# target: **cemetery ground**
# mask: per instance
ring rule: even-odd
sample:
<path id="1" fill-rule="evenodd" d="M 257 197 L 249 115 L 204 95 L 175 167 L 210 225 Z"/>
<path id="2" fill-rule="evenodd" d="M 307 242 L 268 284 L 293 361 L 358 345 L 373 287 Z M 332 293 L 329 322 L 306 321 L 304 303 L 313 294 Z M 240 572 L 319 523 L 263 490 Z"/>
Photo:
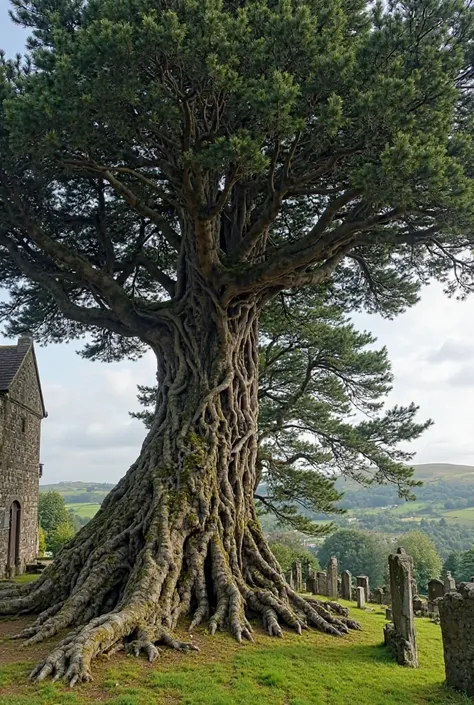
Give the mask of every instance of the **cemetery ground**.
<path id="1" fill-rule="evenodd" d="M 118 653 L 109 660 L 103 658 L 96 661 L 93 667 L 94 682 L 71 690 L 62 684 L 48 682 L 37 685 L 27 684 L 28 673 L 39 659 L 51 649 L 51 642 L 22 650 L 17 642 L 7 638 L 27 624 L 28 618 L 0 619 L 0 705 L 88 705 L 96 702 L 111 705 L 238 705 L 245 702 L 260 705 L 343 705 L 353 703 L 376 705 L 458 705 L 473 702 L 444 686 L 444 670 L 440 627 L 424 618 L 416 619 L 420 668 L 411 669 L 398 666 L 382 644 L 385 607 L 370 605 L 367 611 L 358 610 L 353 603 L 342 601 L 364 628 L 338 640 L 315 631 L 305 631 L 300 637 L 287 628 L 281 641 L 269 637 L 255 624 L 255 643 L 238 645 L 226 631 L 210 637 L 204 628 L 194 630 L 193 640 L 201 649 L 200 653 L 181 654 L 164 649 L 159 660 L 153 664 Z"/>

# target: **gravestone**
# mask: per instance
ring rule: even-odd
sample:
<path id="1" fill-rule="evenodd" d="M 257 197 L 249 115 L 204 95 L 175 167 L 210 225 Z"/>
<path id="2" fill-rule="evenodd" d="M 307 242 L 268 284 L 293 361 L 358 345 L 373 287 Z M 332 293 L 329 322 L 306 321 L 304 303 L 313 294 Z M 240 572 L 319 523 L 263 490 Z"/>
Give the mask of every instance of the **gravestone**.
<path id="1" fill-rule="evenodd" d="M 302 569 L 301 562 L 294 561 L 292 565 L 292 570 L 293 588 L 297 593 L 302 592 Z"/>
<path id="2" fill-rule="evenodd" d="M 291 589 L 294 589 L 294 585 L 293 576 L 292 570 L 291 569 L 287 579 L 288 584 Z"/>
<path id="3" fill-rule="evenodd" d="M 389 563 L 390 583 L 392 599 L 392 615 L 393 623 L 386 625 L 384 629 L 384 638 L 386 646 L 390 649 L 399 664 L 414 667 L 418 666 L 413 606 L 412 582 L 413 568 L 413 558 L 407 554 L 403 548 L 398 548 L 396 554 L 389 555 Z"/>
<path id="4" fill-rule="evenodd" d="M 324 572 L 317 572 L 317 594 L 320 595 L 325 595 L 327 594 L 326 589 L 327 591 L 326 578 L 326 573 Z"/>
<path id="5" fill-rule="evenodd" d="M 382 605 L 383 601 L 384 593 L 382 588 L 379 588 L 375 589 L 374 594 L 375 602 L 380 605 Z"/>
<path id="6" fill-rule="evenodd" d="M 361 609 L 365 608 L 365 595 L 366 595 L 364 587 L 360 586 L 356 586 L 356 597 L 357 607 Z"/>
<path id="7" fill-rule="evenodd" d="M 392 621 L 393 616 L 392 614 L 392 610 L 391 608 L 387 608 L 386 610 L 385 617 L 386 620 Z"/>
<path id="8" fill-rule="evenodd" d="M 348 600 L 352 600 L 352 593 L 351 589 L 352 581 L 352 576 L 350 572 L 344 569 L 341 574 L 341 595 L 342 599 Z"/>
<path id="9" fill-rule="evenodd" d="M 444 584 L 441 580 L 435 579 L 431 579 L 428 583 L 428 601 L 432 602 L 438 598 L 444 596 L 445 589 Z"/>
<path id="10" fill-rule="evenodd" d="M 306 592 L 315 594 L 315 574 L 313 568 L 309 565 L 307 569 L 306 586 Z"/>
<path id="11" fill-rule="evenodd" d="M 456 585 L 455 580 L 452 576 L 451 572 L 448 571 L 444 581 L 444 588 L 445 592 L 448 592 L 456 589 Z"/>
<path id="12" fill-rule="evenodd" d="M 445 596 L 438 601 L 444 653 L 446 680 L 448 685 L 465 693 L 470 697 L 474 697 L 474 670 L 473 666 L 474 658 L 474 582 L 460 584 L 457 590 L 448 592 Z"/>
<path id="13" fill-rule="evenodd" d="M 365 599 L 368 603 L 370 595 L 369 579 L 368 576 L 363 575 L 361 576 L 357 576 L 356 579 L 356 587 L 363 587 L 365 592 Z"/>
<path id="14" fill-rule="evenodd" d="M 384 595 L 383 600 L 383 604 L 385 605 L 389 605 L 391 604 L 391 600 L 390 587 L 386 584 L 383 588 L 383 593 Z"/>
<path id="15" fill-rule="evenodd" d="M 338 599 L 338 567 L 337 558 L 333 556 L 329 560 L 327 568 L 327 588 L 326 595 L 332 599 Z"/>

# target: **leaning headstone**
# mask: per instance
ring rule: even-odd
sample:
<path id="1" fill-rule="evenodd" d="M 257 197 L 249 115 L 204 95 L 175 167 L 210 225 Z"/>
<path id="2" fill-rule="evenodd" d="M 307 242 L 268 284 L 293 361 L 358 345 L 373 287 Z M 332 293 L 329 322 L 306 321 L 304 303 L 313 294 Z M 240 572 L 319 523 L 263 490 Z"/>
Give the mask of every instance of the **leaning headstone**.
<path id="1" fill-rule="evenodd" d="M 350 572 L 344 569 L 341 574 L 341 595 L 342 599 L 348 600 L 352 599 L 351 589 L 352 581 L 352 576 Z"/>
<path id="2" fill-rule="evenodd" d="M 361 576 L 357 576 L 356 579 L 356 586 L 359 587 L 363 587 L 365 592 L 365 599 L 368 603 L 370 595 L 369 579 L 368 576 L 363 575 Z"/>
<path id="3" fill-rule="evenodd" d="M 306 592 L 309 593 L 313 593 L 314 589 L 315 576 L 313 568 L 309 565 L 307 569 L 306 586 Z"/>
<path id="4" fill-rule="evenodd" d="M 438 598 L 444 596 L 445 589 L 444 584 L 441 580 L 435 579 L 431 579 L 428 583 L 428 601 L 432 602 Z"/>
<path id="5" fill-rule="evenodd" d="M 474 631 L 474 582 L 461 583 L 456 591 L 451 591 L 438 601 L 444 653 L 446 680 L 448 685 L 465 693 L 470 697 L 474 697 L 474 641 L 473 637 Z"/>
<path id="6" fill-rule="evenodd" d="M 365 591 L 363 587 L 361 586 L 357 586 L 356 589 L 356 597 L 357 607 L 361 609 L 365 608 Z"/>
<path id="7" fill-rule="evenodd" d="M 300 562 L 294 561 L 292 565 L 292 569 L 293 589 L 297 592 L 302 592 L 302 567 Z"/>
<path id="8" fill-rule="evenodd" d="M 317 594 L 319 595 L 323 595 L 325 596 L 327 594 L 326 573 L 324 572 L 318 572 L 317 575 Z"/>
<path id="9" fill-rule="evenodd" d="M 393 654 L 399 664 L 414 667 L 418 666 L 413 606 L 412 584 L 413 560 L 402 548 L 398 548 L 397 553 L 389 556 L 389 563 L 390 583 L 392 599 L 392 613 L 393 623 L 385 625 L 384 632 L 385 643 Z"/>
<path id="10" fill-rule="evenodd" d="M 448 592 L 456 589 L 456 584 L 454 579 L 452 576 L 451 572 L 448 571 L 444 581 L 444 588 L 445 592 Z"/>
<path id="11" fill-rule="evenodd" d="M 374 594 L 375 602 L 380 605 L 384 604 L 383 603 L 383 599 L 384 595 L 383 590 L 382 588 L 379 588 L 375 589 Z"/>
<path id="12" fill-rule="evenodd" d="M 329 560 L 327 568 L 327 588 L 326 595 L 332 599 L 338 599 L 338 567 L 337 558 L 333 556 Z"/>

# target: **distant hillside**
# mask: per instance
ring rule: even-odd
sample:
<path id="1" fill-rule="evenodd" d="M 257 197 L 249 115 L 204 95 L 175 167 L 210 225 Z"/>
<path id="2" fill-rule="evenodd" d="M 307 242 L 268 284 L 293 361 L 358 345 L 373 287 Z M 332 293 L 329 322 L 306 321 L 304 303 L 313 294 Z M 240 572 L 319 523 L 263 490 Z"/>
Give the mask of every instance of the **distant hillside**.
<path id="1" fill-rule="evenodd" d="M 108 492 L 116 485 L 108 483 L 82 482 L 78 481 L 76 482 L 62 482 L 54 484 L 44 485 L 40 485 L 40 492 L 55 491 L 59 492 L 61 494 L 67 494 L 75 492 L 103 491 Z"/>
<path id="2" fill-rule="evenodd" d="M 474 480 L 474 466 L 459 465 L 444 463 L 432 463 L 426 464 L 414 465 L 416 478 L 424 481 L 437 480 L 456 480 L 460 479 L 468 481 Z"/>

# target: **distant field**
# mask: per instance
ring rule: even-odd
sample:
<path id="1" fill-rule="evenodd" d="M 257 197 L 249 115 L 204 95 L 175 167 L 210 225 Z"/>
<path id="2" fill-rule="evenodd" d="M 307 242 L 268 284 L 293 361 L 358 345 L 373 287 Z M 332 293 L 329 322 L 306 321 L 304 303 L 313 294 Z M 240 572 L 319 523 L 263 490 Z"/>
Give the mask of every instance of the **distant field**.
<path id="1" fill-rule="evenodd" d="M 91 519 L 98 511 L 101 505 L 97 503 L 71 503 L 66 505 L 67 510 L 71 510 L 81 518 L 87 518 Z"/>
<path id="2" fill-rule="evenodd" d="M 444 518 L 450 521 L 455 521 L 460 524 L 468 526 L 474 526 L 474 507 L 468 507 L 470 508 L 451 510 L 453 511 L 446 511 L 442 513 Z"/>

